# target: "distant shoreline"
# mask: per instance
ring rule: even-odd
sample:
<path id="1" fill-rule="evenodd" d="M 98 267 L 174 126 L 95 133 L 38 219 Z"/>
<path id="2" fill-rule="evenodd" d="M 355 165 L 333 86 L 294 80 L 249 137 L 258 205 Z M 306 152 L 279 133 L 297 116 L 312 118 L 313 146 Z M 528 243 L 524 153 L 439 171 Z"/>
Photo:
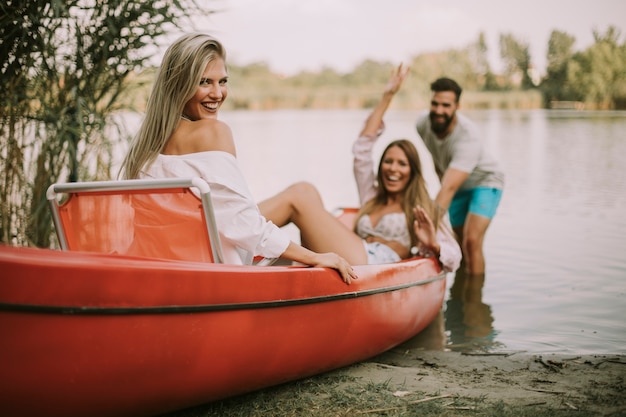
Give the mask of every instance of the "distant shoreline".
<path id="1" fill-rule="evenodd" d="M 278 89 L 245 89 L 237 87 L 232 87 L 222 109 L 227 110 L 254 110 L 307 109 L 317 110 L 326 109 L 371 109 L 379 98 L 380 90 L 368 90 L 345 87 L 340 88 L 324 87 L 317 88 L 309 87 Z M 527 90 L 525 91 L 503 91 L 499 92 L 467 91 L 462 94 L 461 103 L 463 109 L 538 109 L 545 108 L 542 95 L 538 90 Z M 143 112 L 149 95 L 150 85 L 142 84 L 129 86 L 120 103 L 120 108 L 134 111 Z M 419 92 L 410 93 L 406 91 L 400 91 L 394 99 L 391 108 L 401 110 L 427 109 L 428 105 L 428 94 L 423 94 Z"/>

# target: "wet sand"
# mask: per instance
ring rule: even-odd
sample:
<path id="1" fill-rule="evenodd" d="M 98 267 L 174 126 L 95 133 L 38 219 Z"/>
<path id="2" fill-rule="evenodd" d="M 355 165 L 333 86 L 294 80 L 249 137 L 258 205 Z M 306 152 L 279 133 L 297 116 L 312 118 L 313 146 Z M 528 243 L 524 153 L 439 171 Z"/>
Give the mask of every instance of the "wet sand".
<path id="1" fill-rule="evenodd" d="M 551 409 L 583 410 L 601 415 L 626 415 L 626 355 L 535 355 L 522 352 L 484 353 L 470 353 L 404 350 L 400 346 L 369 361 L 358 364 L 340 371 L 364 381 L 379 382 L 389 381 L 390 391 L 396 390 L 407 394 L 424 393 L 429 396 L 445 395 L 482 399 L 489 403 L 503 402 L 510 406 L 524 406 L 539 405 Z"/>

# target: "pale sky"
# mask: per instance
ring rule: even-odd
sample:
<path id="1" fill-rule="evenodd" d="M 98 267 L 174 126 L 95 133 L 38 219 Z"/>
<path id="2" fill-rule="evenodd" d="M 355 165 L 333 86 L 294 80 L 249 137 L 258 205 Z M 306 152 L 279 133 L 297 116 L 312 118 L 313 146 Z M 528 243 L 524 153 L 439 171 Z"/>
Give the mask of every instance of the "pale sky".
<path id="1" fill-rule="evenodd" d="M 348 72 L 365 59 L 381 61 L 406 62 L 419 53 L 450 48 L 461 48 L 476 41 L 481 31 L 485 33 L 492 63 L 496 71 L 500 63 L 498 41 L 500 33 L 510 33 L 518 39 L 529 43 L 533 63 L 543 74 L 548 40 L 552 29 L 564 31 L 576 38 L 575 50 L 581 50 L 593 43 L 593 29 L 605 33 L 610 24 L 621 29 L 621 41 L 626 37 L 626 0 L 441 0 L 429 2 L 417 0 L 213 0 L 202 2 L 208 9 L 221 11 L 209 17 L 198 19 L 197 29 L 214 35 L 224 43 L 231 63 L 241 65 L 257 62 L 266 62 L 274 72 L 292 74 L 302 70 L 317 70 L 326 66 L 341 72 Z"/>

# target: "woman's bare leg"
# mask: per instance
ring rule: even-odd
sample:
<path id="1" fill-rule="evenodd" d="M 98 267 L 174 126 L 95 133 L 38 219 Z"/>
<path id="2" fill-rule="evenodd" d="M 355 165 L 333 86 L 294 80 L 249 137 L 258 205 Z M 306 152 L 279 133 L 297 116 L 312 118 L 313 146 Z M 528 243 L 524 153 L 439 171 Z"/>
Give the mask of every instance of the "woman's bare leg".
<path id="1" fill-rule="evenodd" d="M 259 203 L 259 209 L 266 219 L 281 227 L 293 222 L 300 230 L 303 246 L 316 252 L 335 252 L 354 265 L 367 264 L 367 256 L 361 238 L 345 226 L 341 222 L 325 209 L 318 191 L 311 183 L 301 182 L 293 185 L 276 195 Z"/>

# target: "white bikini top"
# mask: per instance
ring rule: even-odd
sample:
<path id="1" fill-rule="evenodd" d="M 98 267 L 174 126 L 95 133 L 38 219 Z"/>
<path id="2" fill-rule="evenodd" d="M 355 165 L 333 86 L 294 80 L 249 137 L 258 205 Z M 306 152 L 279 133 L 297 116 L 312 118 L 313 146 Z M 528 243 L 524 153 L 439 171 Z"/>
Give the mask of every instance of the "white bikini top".
<path id="1" fill-rule="evenodd" d="M 369 215 L 363 215 L 358 221 L 356 230 L 358 235 L 364 239 L 369 236 L 376 236 L 387 240 L 398 241 L 408 248 L 410 247 L 410 237 L 406 222 L 406 218 L 404 213 L 387 213 L 377 222 L 376 227 L 372 227 L 371 220 Z"/>

